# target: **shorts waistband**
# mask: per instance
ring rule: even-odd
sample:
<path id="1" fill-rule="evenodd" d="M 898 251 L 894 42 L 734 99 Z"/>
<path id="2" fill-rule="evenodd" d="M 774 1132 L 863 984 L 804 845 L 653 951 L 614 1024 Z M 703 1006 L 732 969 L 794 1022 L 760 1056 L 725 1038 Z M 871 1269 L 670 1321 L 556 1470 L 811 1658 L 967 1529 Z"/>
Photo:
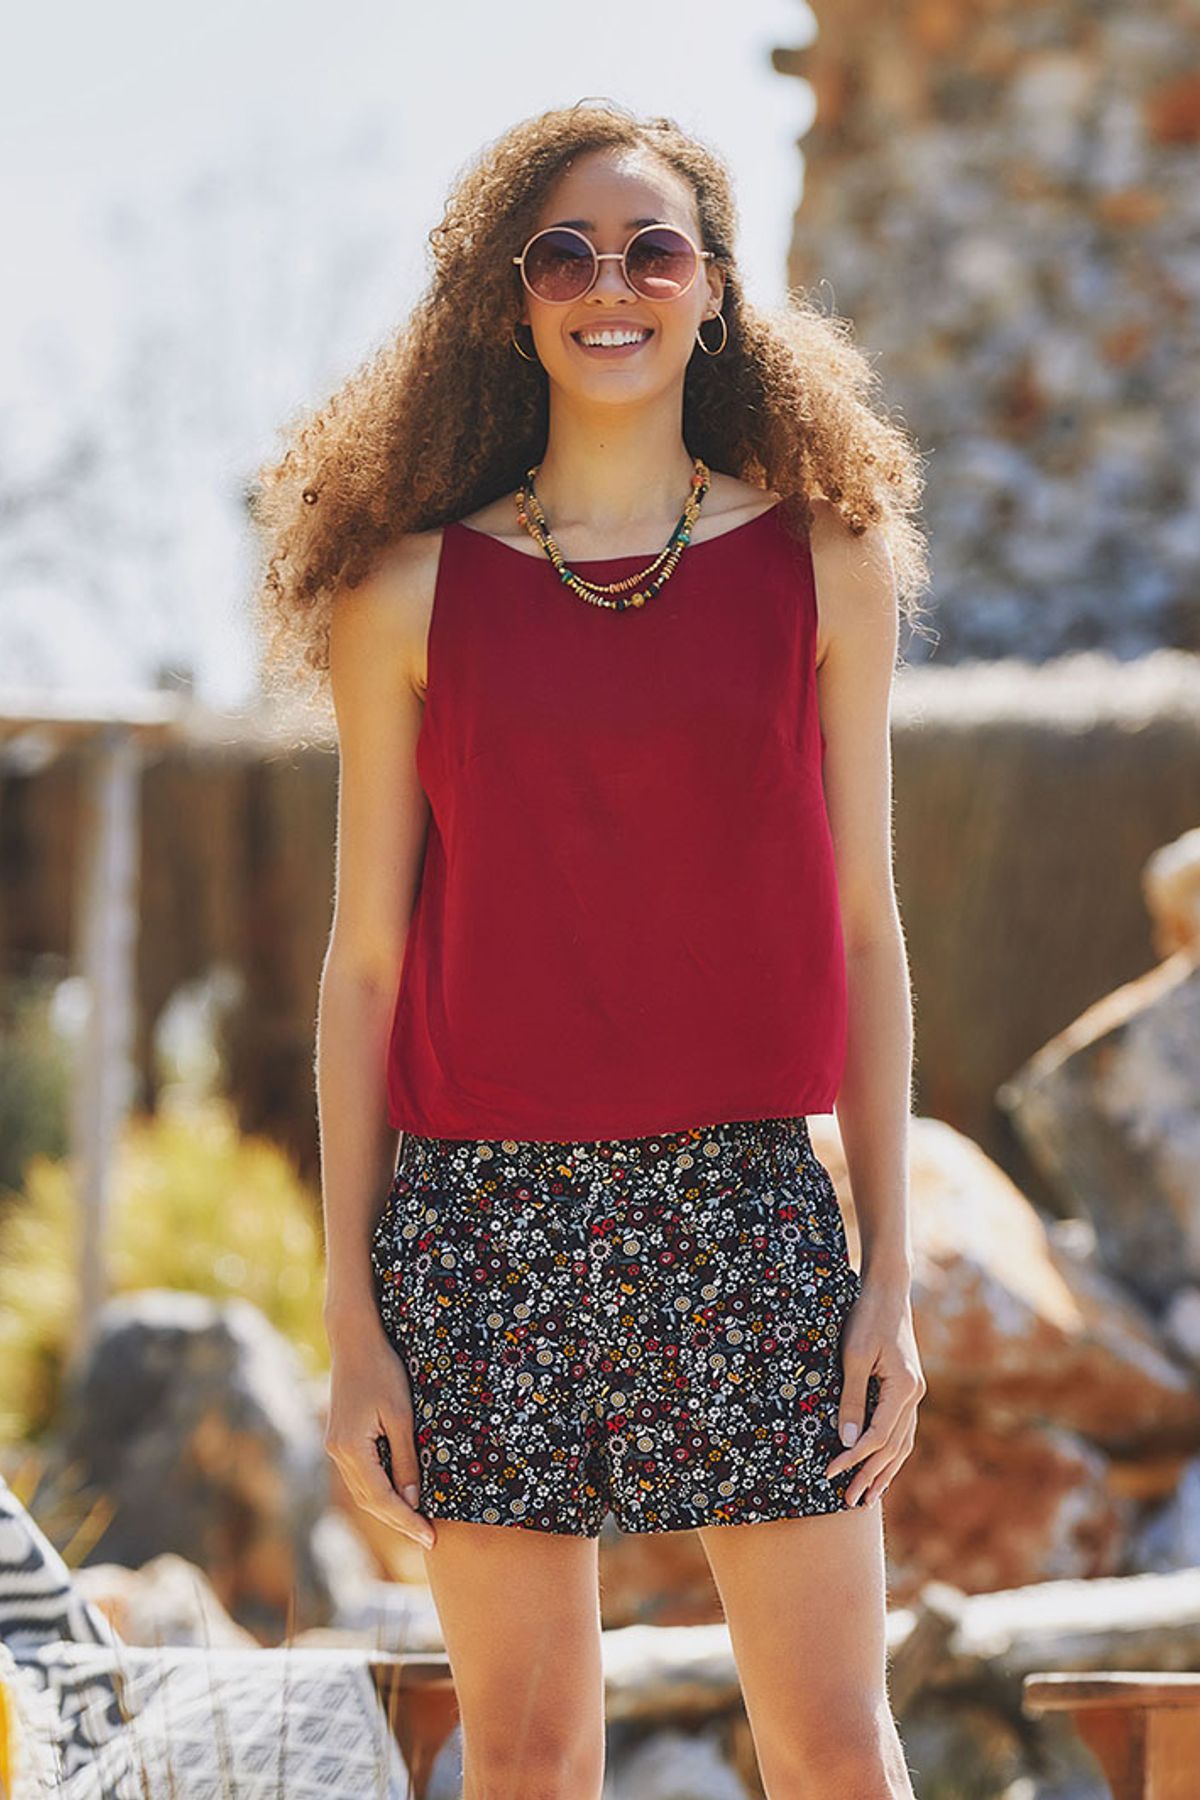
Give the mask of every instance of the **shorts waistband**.
<path id="1" fill-rule="evenodd" d="M 403 1132 L 400 1150 L 401 1161 L 414 1151 L 427 1158 L 474 1153 L 484 1160 L 508 1156 L 543 1157 L 555 1153 L 604 1162 L 619 1156 L 637 1160 L 703 1152 L 706 1145 L 741 1152 L 752 1150 L 774 1155 L 785 1149 L 808 1150 L 810 1139 L 806 1115 L 786 1116 L 715 1122 L 635 1137 L 579 1140 L 519 1140 L 503 1138 L 459 1139 Z"/>

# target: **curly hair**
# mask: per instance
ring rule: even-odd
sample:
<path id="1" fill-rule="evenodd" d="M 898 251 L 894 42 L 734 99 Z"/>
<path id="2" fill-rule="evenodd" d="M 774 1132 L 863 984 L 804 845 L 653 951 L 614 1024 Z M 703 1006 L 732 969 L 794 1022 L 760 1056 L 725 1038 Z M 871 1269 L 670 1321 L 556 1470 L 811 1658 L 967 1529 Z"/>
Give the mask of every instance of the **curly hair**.
<path id="1" fill-rule="evenodd" d="M 519 122 L 481 150 L 459 173 L 440 222 L 429 232 L 433 275 L 405 322 L 322 406 L 288 426 L 282 456 L 260 467 L 247 504 L 264 553 L 252 600 L 263 638 L 265 679 L 270 686 L 307 685 L 319 699 L 327 687 L 329 623 L 337 592 L 359 586 L 381 551 L 401 534 L 433 528 L 467 515 L 516 488 L 545 452 L 550 414 L 545 369 L 516 355 L 511 341 L 520 296 L 510 255 L 531 235 L 548 191 L 573 158 L 612 147 L 647 150 L 685 179 L 695 197 L 703 242 L 725 274 L 726 345 L 720 356 L 693 355 L 684 379 L 682 433 L 689 455 L 781 496 L 781 517 L 795 535 L 809 528 L 814 495 L 834 505 L 856 535 L 878 523 L 887 539 L 902 607 L 911 621 L 928 577 L 926 541 L 915 515 L 924 483 L 920 454 L 904 428 L 875 405 L 876 374 L 845 319 L 823 313 L 798 289 L 778 308 L 760 308 L 746 298 L 733 254 L 737 215 L 730 174 L 718 154 L 667 116 L 640 117 L 618 104 L 582 102 Z"/>

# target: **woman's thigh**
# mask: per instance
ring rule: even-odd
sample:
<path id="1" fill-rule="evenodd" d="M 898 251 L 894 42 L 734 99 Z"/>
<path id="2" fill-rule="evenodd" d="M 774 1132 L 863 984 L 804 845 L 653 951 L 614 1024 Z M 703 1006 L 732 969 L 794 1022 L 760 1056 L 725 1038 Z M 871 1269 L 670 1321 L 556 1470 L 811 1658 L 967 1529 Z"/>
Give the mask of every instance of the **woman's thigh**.
<path id="1" fill-rule="evenodd" d="M 604 1756 L 604 1704 L 597 1538 L 439 1518 L 436 1545 L 426 1555 L 426 1566 L 451 1665 L 462 1725 L 468 1778 L 467 1794 L 486 1781 L 485 1791 L 518 1795 L 559 1793 L 577 1800 L 600 1796 Z"/>
<path id="2" fill-rule="evenodd" d="M 892 1722 L 886 1688 L 886 1582 L 881 1507 L 877 1503 L 798 1518 L 703 1528 L 699 1533 L 722 1601 L 762 1773 L 769 1792 L 786 1793 L 799 1772 L 857 1754 L 871 1755 L 872 1746 L 892 1736 Z"/>

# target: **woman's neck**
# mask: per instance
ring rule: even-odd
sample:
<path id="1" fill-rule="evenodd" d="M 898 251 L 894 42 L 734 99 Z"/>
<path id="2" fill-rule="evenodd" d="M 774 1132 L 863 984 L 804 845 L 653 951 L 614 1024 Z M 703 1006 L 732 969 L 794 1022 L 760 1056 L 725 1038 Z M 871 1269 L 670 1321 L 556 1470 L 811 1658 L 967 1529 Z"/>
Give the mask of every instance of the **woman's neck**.
<path id="1" fill-rule="evenodd" d="M 689 492 L 694 463 L 681 436 L 678 408 L 591 409 L 583 416 L 567 402 L 552 408 L 547 447 L 536 476 L 536 495 L 553 527 L 583 538 L 590 534 L 609 540 L 677 520 Z"/>

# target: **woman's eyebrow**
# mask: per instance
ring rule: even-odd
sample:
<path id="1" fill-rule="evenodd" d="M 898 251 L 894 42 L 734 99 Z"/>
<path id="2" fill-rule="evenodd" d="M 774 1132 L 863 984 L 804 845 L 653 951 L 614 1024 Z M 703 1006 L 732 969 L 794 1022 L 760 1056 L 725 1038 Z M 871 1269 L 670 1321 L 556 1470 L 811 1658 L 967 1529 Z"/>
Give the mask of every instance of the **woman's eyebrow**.
<path id="1" fill-rule="evenodd" d="M 582 230 L 593 230 L 597 229 L 595 222 L 583 219 L 564 219 L 553 222 L 547 229 L 567 227 Z M 665 224 L 669 221 L 655 217 L 649 217 L 629 220 L 625 222 L 625 228 L 630 230 L 649 225 Z"/>

